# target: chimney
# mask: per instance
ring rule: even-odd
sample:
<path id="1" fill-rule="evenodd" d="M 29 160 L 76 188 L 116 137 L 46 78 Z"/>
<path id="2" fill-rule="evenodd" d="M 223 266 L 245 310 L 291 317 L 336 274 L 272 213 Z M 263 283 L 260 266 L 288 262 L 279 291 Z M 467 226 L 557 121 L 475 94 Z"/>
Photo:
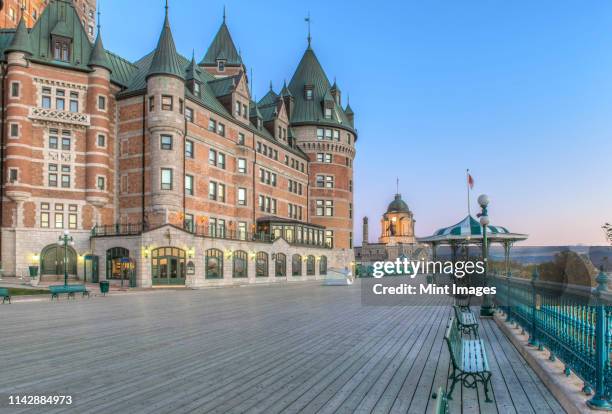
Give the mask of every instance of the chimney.
<path id="1" fill-rule="evenodd" d="M 369 237 L 368 218 L 367 216 L 363 218 L 363 238 L 362 245 L 367 245 L 368 243 Z"/>

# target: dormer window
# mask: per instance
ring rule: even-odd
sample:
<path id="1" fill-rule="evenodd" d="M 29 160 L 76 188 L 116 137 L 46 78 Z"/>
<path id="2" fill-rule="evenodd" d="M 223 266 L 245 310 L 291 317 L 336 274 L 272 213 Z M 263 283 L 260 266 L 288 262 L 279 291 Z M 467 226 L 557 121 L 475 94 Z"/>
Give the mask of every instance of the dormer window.
<path id="1" fill-rule="evenodd" d="M 305 99 L 308 100 L 312 100 L 313 98 L 313 86 L 311 85 L 306 85 L 305 88 Z"/>
<path id="2" fill-rule="evenodd" d="M 200 82 L 196 82 L 198 81 L 194 82 L 194 94 L 199 97 L 201 96 L 201 87 L 199 83 Z"/>
<path id="3" fill-rule="evenodd" d="M 55 60 L 66 62 L 70 62 L 70 53 L 71 39 L 63 37 L 55 36 L 52 38 L 53 52 L 54 61 Z"/>
<path id="4" fill-rule="evenodd" d="M 217 63 L 218 67 L 218 71 L 220 72 L 224 72 L 225 70 L 225 60 L 218 60 Z"/>
<path id="5" fill-rule="evenodd" d="M 325 108 L 325 119 L 331 119 L 332 117 L 332 109 L 330 108 Z"/>

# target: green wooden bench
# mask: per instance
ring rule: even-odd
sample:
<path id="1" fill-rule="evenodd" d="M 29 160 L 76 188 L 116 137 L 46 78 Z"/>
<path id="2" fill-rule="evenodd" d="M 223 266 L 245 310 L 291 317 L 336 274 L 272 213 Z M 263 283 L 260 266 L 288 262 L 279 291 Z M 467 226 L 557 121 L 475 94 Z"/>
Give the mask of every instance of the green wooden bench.
<path id="1" fill-rule="evenodd" d="M 0 298 L 1 296 L 3 300 L 2 301 L 3 305 L 8 299 L 9 305 L 11 302 L 11 297 L 8 288 L 0 288 Z"/>
<path id="2" fill-rule="evenodd" d="M 477 316 L 470 310 L 465 310 L 457 305 L 453 305 L 455 316 L 458 323 L 458 326 L 462 333 L 468 335 L 472 333 L 475 339 L 479 336 L 478 330 L 479 326 Z"/>
<path id="3" fill-rule="evenodd" d="M 452 400 L 452 393 L 457 382 L 461 382 L 461 385 L 467 388 L 476 389 L 478 381 L 483 384 L 485 392 L 486 402 L 492 402 L 489 396 L 489 389 L 491 382 L 491 373 L 485 349 L 484 342 L 480 339 L 464 339 L 457 320 L 453 316 L 447 329 L 444 339 L 446 341 L 451 358 L 452 366 L 452 373 L 448 378 L 453 381 L 447 398 Z"/>
<path id="4" fill-rule="evenodd" d="M 55 286 L 48 286 L 51 293 L 51 300 L 56 297 L 59 301 L 59 294 L 67 294 L 68 298 L 73 297 L 74 298 L 76 293 L 82 293 L 83 298 L 85 296 L 89 297 L 89 291 L 87 290 L 85 285 L 59 285 Z"/>
<path id="5" fill-rule="evenodd" d="M 442 387 L 439 387 L 436 393 L 431 397 L 436 399 L 435 411 L 433 412 L 436 414 L 448 414 L 449 412 L 448 402 L 448 398 Z"/>

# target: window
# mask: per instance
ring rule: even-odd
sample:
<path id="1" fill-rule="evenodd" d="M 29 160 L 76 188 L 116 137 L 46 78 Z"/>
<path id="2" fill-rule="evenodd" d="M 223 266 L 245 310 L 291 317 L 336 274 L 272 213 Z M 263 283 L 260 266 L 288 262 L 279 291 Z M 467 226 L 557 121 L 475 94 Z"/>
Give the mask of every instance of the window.
<path id="1" fill-rule="evenodd" d="M 19 82 L 12 82 L 11 85 L 11 97 L 15 97 L 16 98 L 20 96 L 20 86 Z"/>
<path id="2" fill-rule="evenodd" d="M 333 230 L 326 230 L 325 233 L 325 246 L 329 248 L 333 248 L 334 244 L 334 234 Z"/>
<path id="3" fill-rule="evenodd" d="M 56 213 L 54 214 L 55 222 L 55 227 L 56 229 L 60 229 L 64 228 L 64 217 L 63 213 Z"/>
<path id="4" fill-rule="evenodd" d="M 167 111 L 172 111 L 173 109 L 173 97 L 168 95 L 162 95 L 162 110 Z"/>
<path id="5" fill-rule="evenodd" d="M 218 67 L 218 71 L 220 72 L 224 72 L 225 70 L 225 61 L 223 60 L 219 60 L 217 61 Z"/>
<path id="6" fill-rule="evenodd" d="M 225 125 L 221 123 L 218 123 L 217 132 L 219 135 L 224 136 L 225 136 Z"/>
<path id="7" fill-rule="evenodd" d="M 208 130 L 212 132 L 216 132 L 216 121 L 212 119 L 210 119 L 209 122 Z"/>
<path id="8" fill-rule="evenodd" d="M 330 129 L 325 129 L 325 139 L 330 140 L 332 140 L 332 130 Z"/>
<path id="9" fill-rule="evenodd" d="M 77 228 L 77 214 L 69 214 L 68 217 L 68 225 L 69 229 L 74 230 L 78 229 Z"/>
<path id="10" fill-rule="evenodd" d="M 301 276 L 302 274 L 302 259 L 300 255 L 296 254 L 295 253 L 292 257 L 292 276 Z"/>
<path id="11" fill-rule="evenodd" d="M 195 228 L 194 227 L 194 216 L 191 214 L 185 214 L 184 223 L 184 229 L 190 232 L 194 232 Z"/>
<path id="12" fill-rule="evenodd" d="M 106 136 L 101 134 L 99 134 L 97 138 L 97 146 L 101 148 L 107 147 L 106 146 Z"/>
<path id="13" fill-rule="evenodd" d="M 215 218 L 211 218 L 209 221 L 209 227 L 208 231 L 210 236 L 212 237 L 216 237 L 217 233 L 217 222 Z"/>
<path id="14" fill-rule="evenodd" d="M 245 222 L 238 222 L 238 239 L 241 240 L 246 240 L 247 230 L 247 223 Z"/>
<path id="15" fill-rule="evenodd" d="M 239 133 L 238 136 L 238 145 L 245 145 L 245 135 L 243 133 Z"/>
<path id="16" fill-rule="evenodd" d="M 52 130 L 51 129 L 50 134 L 54 134 L 49 136 L 49 149 L 58 149 L 58 137 L 57 135 L 58 131 L 56 130 Z"/>
<path id="17" fill-rule="evenodd" d="M 68 134 L 65 132 L 63 132 L 61 141 L 62 145 L 62 150 L 65 151 L 70 151 L 71 149 L 71 138 L 68 136 L 64 136 Z"/>
<path id="18" fill-rule="evenodd" d="M 201 88 L 199 82 L 194 82 L 194 94 L 199 97 L 201 93 Z"/>
<path id="19" fill-rule="evenodd" d="M 70 112 L 79 112 L 79 94 L 76 92 L 71 92 L 70 95 Z"/>
<path id="20" fill-rule="evenodd" d="M 185 112 L 185 116 L 188 122 L 194 123 L 194 112 L 192 108 L 188 107 L 186 107 Z"/>
<path id="21" fill-rule="evenodd" d="M 48 211 L 42 211 L 40 217 L 40 226 L 43 228 L 49 228 L 50 214 Z"/>
<path id="22" fill-rule="evenodd" d="M 265 252 L 258 252 L 256 256 L 256 277 L 268 277 L 269 275 L 269 264 L 268 266 L 269 261 L 268 254 Z"/>
<path id="23" fill-rule="evenodd" d="M 334 188 L 334 177 L 332 176 L 325 176 L 325 188 Z"/>
<path id="24" fill-rule="evenodd" d="M 164 190 L 172 190 L 173 174 L 173 170 L 168 168 L 162 168 L 161 171 L 161 189 Z"/>
<path id="25" fill-rule="evenodd" d="M 248 278 L 248 256 L 246 252 L 240 250 L 234 252 L 233 257 L 233 278 Z"/>
<path id="26" fill-rule="evenodd" d="M 351 203 L 349 203 L 349 218 L 353 219 L 353 204 Z"/>
<path id="27" fill-rule="evenodd" d="M 307 272 L 307 276 L 314 276 L 315 274 L 315 257 L 312 255 L 308 255 L 310 256 L 307 256 L 306 264 Z"/>
<path id="28" fill-rule="evenodd" d="M 217 201 L 218 191 L 217 183 L 211 181 L 210 183 L 209 181 L 209 199 L 212 200 Z"/>
<path id="29" fill-rule="evenodd" d="M 322 128 L 317 128 L 317 139 L 319 140 L 323 140 L 324 136 L 324 129 Z"/>
<path id="30" fill-rule="evenodd" d="M 217 151 L 212 149 L 210 149 L 209 152 L 209 164 L 215 166 L 217 165 Z"/>
<path id="31" fill-rule="evenodd" d="M 98 109 L 101 111 L 105 111 L 106 109 L 106 97 L 102 96 L 99 96 L 98 99 Z"/>
<path id="32" fill-rule="evenodd" d="M 162 150 L 172 150 L 173 144 L 173 137 L 169 135 L 161 135 L 160 140 L 160 146 Z"/>
<path id="33" fill-rule="evenodd" d="M 247 160 L 244 158 L 238 158 L 237 162 L 237 166 L 238 172 L 242 174 L 246 174 L 247 172 Z"/>
<path id="34" fill-rule="evenodd" d="M 278 253 L 276 254 L 275 263 L 275 276 L 278 277 L 285 277 L 286 275 L 286 255 L 282 253 Z"/>
<path id="35" fill-rule="evenodd" d="M 70 45 L 71 41 L 67 38 L 53 37 L 53 56 L 55 60 L 67 62 L 70 60 Z"/>
<path id="36" fill-rule="evenodd" d="M 155 110 L 155 98 L 154 96 L 150 96 L 149 99 L 149 111 L 151 112 Z"/>
<path id="37" fill-rule="evenodd" d="M 327 257 L 325 256 L 321 256 L 319 260 L 319 274 L 322 275 L 327 275 Z"/>
<path id="38" fill-rule="evenodd" d="M 332 117 L 332 109 L 330 108 L 325 108 L 324 118 L 325 117 L 327 119 L 331 119 Z"/>
<path id="39" fill-rule="evenodd" d="M 248 109 L 246 104 L 243 104 L 243 116 L 246 120 L 248 117 Z"/>
<path id="40" fill-rule="evenodd" d="M 316 215 L 319 216 L 333 216 L 334 211 L 334 207 L 333 200 L 316 200 Z"/>
<path id="41" fill-rule="evenodd" d="M 18 138 L 19 136 L 19 124 L 15 123 L 11 123 L 10 126 L 10 137 L 13 138 Z"/>
<path id="42" fill-rule="evenodd" d="M 61 176 L 61 184 L 62 188 L 69 188 L 71 187 L 71 183 L 70 166 L 64 166 L 64 164 L 61 168 L 62 175 Z"/>
<path id="43" fill-rule="evenodd" d="M 333 139 L 337 141 L 340 141 L 340 134 L 338 130 L 333 130 Z"/>
<path id="44" fill-rule="evenodd" d="M 194 145 L 193 141 L 189 140 L 186 140 L 185 143 L 185 156 L 188 158 L 194 158 Z"/>
<path id="45" fill-rule="evenodd" d="M 243 205 L 243 206 L 247 204 L 247 192 L 246 188 L 238 188 L 238 192 L 237 197 L 238 201 L 238 205 Z"/>
<path id="46" fill-rule="evenodd" d="M 218 155 L 217 162 L 217 166 L 220 168 L 225 169 L 226 165 L 226 157 L 224 153 L 219 152 Z"/>
<path id="47" fill-rule="evenodd" d="M 184 113 L 184 101 L 181 99 L 179 99 L 179 113 L 182 114 Z"/>
<path id="48" fill-rule="evenodd" d="M 312 100 L 313 98 L 313 87 L 312 85 L 309 85 L 305 86 L 305 99 L 308 100 Z"/>
<path id="49" fill-rule="evenodd" d="M 58 185 L 58 176 L 57 171 L 58 173 L 58 168 L 57 164 L 50 164 L 48 167 L 49 174 L 48 175 L 48 186 L 53 187 L 57 187 Z"/>
<path id="50" fill-rule="evenodd" d="M 51 93 L 51 88 L 45 87 L 46 88 L 42 88 L 42 99 L 41 106 L 45 109 L 50 109 L 51 107 L 51 97 L 52 91 Z"/>
<path id="51" fill-rule="evenodd" d="M 18 181 L 18 169 L 12 168 L 10 169 L 9 170 L 9 181 L 10 183 L 14 183 Z"/>
<path id="52" fill-rule="evenodd" d="M 217 201 L 221 202 L 225 202 L 225 185 L 223 184 L 218 184 L 218 196 Z"/>
<path id="53" fill-rule="evenodd" d="M 353 180 L 349 180 L 349 191 L 352 192 L 353 190 Z"/>
<path id="54" fill-rule="evenodd" d="M 193 195 L 194 193 L 194 177 L 191 175 L 186 175 L 185 178 L 185 193 L 188 195 Z"/>
<path id="55" fill-rule="evenodd" d="M 105 190 L 105 177 L 97 177 L 97 186 L 99 190 Z"/>
<path id="56" fill-rule="evenodd" d="M 236 101 L 235 104 L 235 114 L 236 116 L 240 116 L 241 114 L 241 109 L 242 107 L 240 102 L 238 101 Z"/>
<path id="57" fill-rule="evenodd" d="M 205 275 L 207 279 L 217 279 L 223 277 L 223 252 L 218 249 L 208 249 L 205 254 L 206 262 L 206 275 Z"/>

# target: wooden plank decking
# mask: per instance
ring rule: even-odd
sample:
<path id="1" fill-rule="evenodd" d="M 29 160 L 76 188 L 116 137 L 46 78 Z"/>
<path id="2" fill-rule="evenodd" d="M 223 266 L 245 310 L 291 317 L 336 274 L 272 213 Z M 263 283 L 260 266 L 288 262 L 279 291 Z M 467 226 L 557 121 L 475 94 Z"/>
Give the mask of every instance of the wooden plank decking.
<path id="1" fill-rule="evenodd" d="M 28 395 L 69 394 L 75 399 L 72 407 L 56 408 L 48 412 L 109 413 L 348 413 L 430 413 L 435 403 L 430 394 L 440 386 L 448 386 L 449 354 L 442 339 L 450 311 L 448 306 L 387 307 L 361 306 L 359 287 L 325 287 L 309 283 L 194 291 L 169 291 L 50 303 L 17 304 L 0 307 L 0 399 L 0 412 L 42 412 L 38 409 L 7 409 L 6 398 L 10 394 Z M 493 403 L 485 403 L 482 388 L 472 390 L 456 388 L 451 407 L 451 413 L 562 413 L 562 409 L 492 320 L 482 320 L 480 331 L 485 340 L 492 370 Z"/>

